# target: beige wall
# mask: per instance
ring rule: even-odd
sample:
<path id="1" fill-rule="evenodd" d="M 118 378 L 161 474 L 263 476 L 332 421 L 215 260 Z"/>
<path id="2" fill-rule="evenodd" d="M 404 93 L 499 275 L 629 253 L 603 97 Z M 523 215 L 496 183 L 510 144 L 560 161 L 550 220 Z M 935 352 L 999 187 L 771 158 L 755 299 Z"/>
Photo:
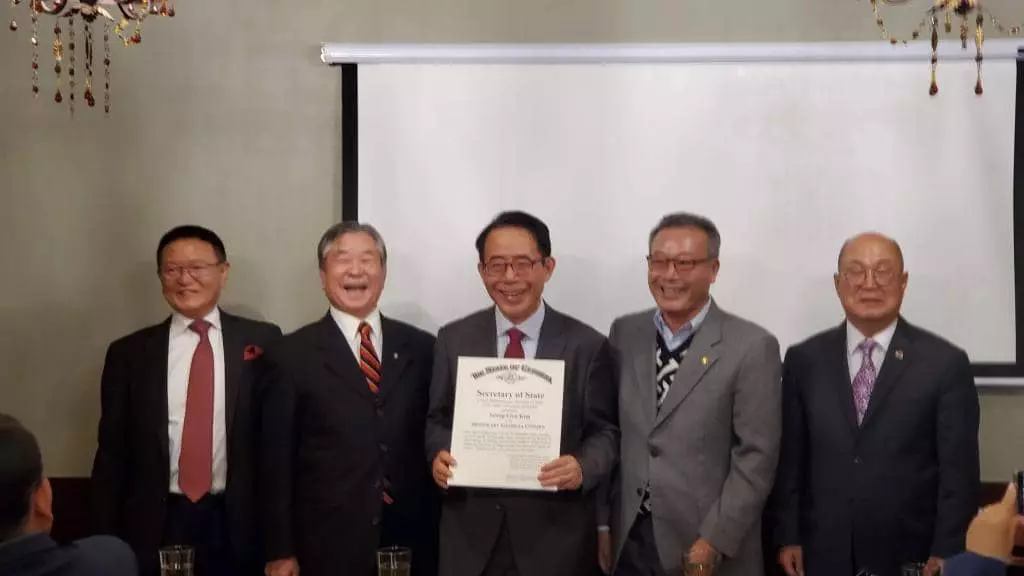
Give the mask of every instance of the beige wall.
<path id="1" fill-rule="evenodd" d="M 149 22 L 139 47 L 113 46 L 114 109 L 110 117 L 82 107 L 74 120 L 52 102 L 52 61 L 42 55 L 43 96 L 33 103 L 30 92 L 30 50 L 23 2 L 18 14 L 23 28 L 16 34 L 0 30 L 0 259 L 3 280 L 0 284 L 0 410 L 14 413 L 39 433 L 51 475 L 88 474 L 98 413 L 98 378 L 107 342 L 166 315 L 154 274 L 153 251 L 161 231 L 186 220 L 212 226 L 224 236 L 233 265 L 226 307 L 271 319 L 289 330 L 319 315 L 324 307 L 317 285 L 313 260 L 315 239 L 340 214 L 339 74 L 318 62 L 319 42 L 628 42 L 869 40 L 877 38 L 867 0 L 746 0 L 303 0 L 218 0 L 214 2 L 179 2 L 177 19 Z M 1024 436 L 1012 423 L 1024 410 L 1023 393 L 1005 392 L 983 394 L 983 469 L 985 478 L 1002 480 L 1024 462 Z M 1015 0 L 993 0 L 987 5 L 1010 20 L 1024 20 L 1024 10 Z M 892 21 L 910 23 L 908 14 Z"/>

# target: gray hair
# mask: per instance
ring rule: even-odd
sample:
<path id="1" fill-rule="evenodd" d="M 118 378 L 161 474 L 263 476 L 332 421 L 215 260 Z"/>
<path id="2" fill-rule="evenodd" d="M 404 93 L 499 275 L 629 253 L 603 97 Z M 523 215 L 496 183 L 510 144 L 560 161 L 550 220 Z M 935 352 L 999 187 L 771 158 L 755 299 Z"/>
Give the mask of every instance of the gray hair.
<path id="1" fill-rule="evenodd" d="M 683 212 L 676 212 L 664 216 L 650 233 L 649 238 L 649 252 L 651 249 L 656 235 L 663 230 L 673 228 L 696 228 L 704 232 L 708 238 L 708 258 L 715 259 L 719 257 L 721 245 L 721 236 L 715 224 L 708 218 L 695 214 Z"/>
<path id="2" fill-rule="evenodd" d="M 344 221 L 333 225 L 324 232 L 318 244 L 317 250 L 318 266 L 323 269 L 325 260 L 327 253 L 336 240 L 346 234 L 359 233 L 364 233 L 368 235 L 373 239 L 380 254 L 382 267 L 387 265 L 387 251 L 385 243 L 382 236 L 375 227 L 369 224 L 352 221 Z"/>

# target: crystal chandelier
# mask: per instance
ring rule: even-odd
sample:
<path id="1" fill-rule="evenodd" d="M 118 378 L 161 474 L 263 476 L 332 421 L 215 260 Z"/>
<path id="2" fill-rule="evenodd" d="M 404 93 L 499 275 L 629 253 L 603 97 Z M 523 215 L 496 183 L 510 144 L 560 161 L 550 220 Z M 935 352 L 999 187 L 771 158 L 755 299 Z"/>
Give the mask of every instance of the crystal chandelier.
<path id="1" fill-rule="evenodd" d="M 77 82 L 77 58 L 76 29 L 80 28 L 84 45 L 84 89 L 82 96 L 89 108 L 97 105 L 93 88 L 94 45 L 93 24 L 100 19 L 103 27 L 103 41 L 104 109 L 107 114 L 110 110 L 110 42 L 111 30 L 127 46 L 138 44 L 142 41 L 142 23 L 149 16 L 174 17 L 174 6 L 166 0 L 9 0 L 12 10 L 17 10 L 19 4 L 27 3 L 31 24 L 32 64 L 32 92 L 37 98 L 40 92 L 39 77 L 39 49 L 41 42 L 38 25 L 47 16 L 53 16 L 53 33 L 52 50 L 56 83 L 53 100 L 60 105 L 66 98 L 62 83 L 66 72 L 68 86 L 66 96 L 72 115 L 75 110 Z M 20 27 L 15 13 L 8 28 L 16 33 Z M 115 7 L 120 13 L 120 19 L 116 19 L 113 13 Z M 134 22 L 134 31 L 128 31 Z"/>
<path id="2" fill-rule="evenodd" d="M 959 36 L 962 48 L 966 51 L 971 33 L 971 25 L 973 20 L 973 38 L 976 50 L 977 79 L 974 92 L 980 96 L 983 92 L 982 74 L 983 46 L 985 38 L 985 22 L 989 21 L 996 32 L 1004 35 L 1017 36 L 1021 33 L 1021 25 L 1006 26 L 977 0 L 933 0 L 933 4 L 926 10 L 922 19 L 910 33 L 909 40 L 917 40 L 926 28 L 930 29 L 931 51 L 931 82 L 928 94 L 935 96 L 938 92 L 936 73 L 938 61 L 937 53 L 940 24 L 946 34 L 953 33 L 954 19 L 959 20 Z M 870 0 L 876 23 L 884 38 L 892 44 L 907 43 L 908 38 L 899 38 L 889 33 L 878 4 L 898 6 L 908 4 L 910 0 Z"/>

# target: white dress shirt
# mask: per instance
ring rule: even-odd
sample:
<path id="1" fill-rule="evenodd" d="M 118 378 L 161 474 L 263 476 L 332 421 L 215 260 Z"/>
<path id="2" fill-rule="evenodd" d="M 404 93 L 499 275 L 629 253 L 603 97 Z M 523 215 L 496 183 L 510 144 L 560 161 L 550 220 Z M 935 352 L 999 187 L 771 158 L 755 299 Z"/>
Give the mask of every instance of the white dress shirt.
<path id="1" fill-rule="evenodd" d="M 167 386 L 169 451 L 170 457 L 170 492 L 176 494 L 182 493 L 178 485 L 179 463 L 183 427 L 185 416 L 189 375 L 193 355 L 200 341 L 199 334 L 190 329 L 192 320 L 176 312 L 172 316 L 169 331 Z M 219 309 L 215 307 L 204 319 L 212 325 L 207 334 L 213 351 L 214 375 L 214 397 L 212 493 L 222 492 L 226 488 L 227 470 L 226 423 L 225 414 L 225 358 L 223 344 L 222 327 Z"/>
<path id="2" fill-rule="evenodd" d="M 863 352 L 857 347 L 867 338 L 849 322 L 847 322 L 847 335 L 848 365 L 851 383 L 859 371 L 863 361 Z M 893 321 L 889 326 L 870 338 L 877 344 L 873 349 L 871 358 L 876 370 L 876 374 L 880 373 L 882 365 L 895 332 L 897 321 Z"/>
<path id="3" fill-rule="evenodd" d="M 510 340 L 507 331 L 514 327 L 520 330 L 524 335 L 521 343 L 523 348 L 525 359 L 535 359 L 538 346 L 540 333 L 545 314 L 545 303 L 542 301 L 538 309 L 528 318 L 518 325 L 513 323 L 495 306 L 497 337 L 497 345 L 496 349 L 499 357 L 503 357 Z"/>
<path id="4" fill-rule="evenodd" d="M 358 364 L 361 338 L 358 331 L 359 325 L 365 320 L 371 327 L 370 339 L 379 360 L 381 359 L 383 340 L 381 326 L 381 317 L 379 309 L 375 309 L 363 320 L 331 306 L 330 315 L 341 331 Z"/>

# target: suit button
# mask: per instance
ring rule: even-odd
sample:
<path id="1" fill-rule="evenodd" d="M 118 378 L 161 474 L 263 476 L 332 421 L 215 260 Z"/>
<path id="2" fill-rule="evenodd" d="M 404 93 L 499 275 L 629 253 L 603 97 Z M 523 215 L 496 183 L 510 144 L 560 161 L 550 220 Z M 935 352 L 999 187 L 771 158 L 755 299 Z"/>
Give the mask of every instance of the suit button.
<path id="1" fill-rule="evenodd" d="M 657 458 L 660 454 L 661 452 L 659 448 L 657 446 L 651 445 L 650 448 L 650 453 L 651 457 Z"/>
<path id="2" fill-rule="evenodd" d="M 380 523 L 380 518 L 378 517 L 374 517 L 372 520 L 372 525 L 374 526 L 378 526 Z"/>
<path id="3" fill-rule="evenodd" d="M 854 460 L 854 464 L 856 465 L 860 465 L 862 462 L 860 458 L 859 457 L 855 457 Z"/>
<path id="4" fill-rule="evenodd" d="M 380 451 L 385 453 L 388 452 L 389 448 L 385 443 L 380 443 L 379 446 Z"/>
<path id="5" fill-rule="evenodd" d="M 383 408 L 378 407 L 376 410 L 376 414 L 378 417 L 382 417 L 384 416 L 384 412 Z"/>

